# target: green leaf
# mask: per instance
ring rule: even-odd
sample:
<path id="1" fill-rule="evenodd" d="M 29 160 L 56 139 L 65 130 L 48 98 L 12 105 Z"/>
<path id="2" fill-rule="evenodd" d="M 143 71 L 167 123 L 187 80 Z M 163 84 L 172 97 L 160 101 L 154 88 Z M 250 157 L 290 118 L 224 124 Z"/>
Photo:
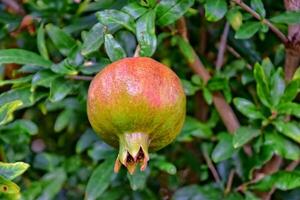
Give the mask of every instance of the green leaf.
<path id="1" fill-rule="evenodd" d="M 254 67 L 254 75 L 256 82 L 256 86 L 257 94 L 260 100 L 265 106 L 270 107 L 270 90 L 268 84 L 267 78 L 263 69 L 262 66 L 257 63 L 256 63 Z"/>
<path id="2" fill-rule="evenodd" d="M 222 192 L 218 188 L 214 187 L 211 185 L 200 185 L 202 186 L 192 184 L 192 185 L 185 186 L 177 189 L 176 191 L 172 197 L 173 200 L 217 200 L 224 199 L 223 196 Z"/>
<path id="3" fill-rule="evenodd" d="M 193 63 L 195 59 L 195 54 L 193 48 L 189 43 L 189 42 L 185 40 L 181 37 L 177 37 L 175 38 L 178 44 L 180 50 L 183 54 L 186 59 L 187 59 L 189 63 Z"/>
<path id="4" fill-rule="evenodd" d="M 49 173 L 44 176 L 43 176 L 42 180 L 43 184 L 43 188 L 42 193 L 37 199 L 50 200 L 54 199 L 54 198 L 61 190 L 65 181 L 66 181 L 67 177 L 66 172 L 61 168 L 56 168 L 54 171 Z"/>
<path id="5" fill-rule="evenodd" d="M 89 147 L 98 140 L 99 140 L 99 139 L 91 129 L 87 129 L 84 133 L 84 134 L 81 135 L 76 145 L 76 153 L 81 153 Z"/>
<path id="6" fill-rule="evenodd" d="M 66 128 L 72 118 L 73 118 L 74 114 L 73 110 L 67 109 L 65 110 L 59 114 L 55 122 L 54 127 L 55 132 L 59 132 L 63 130 L 65 128 Z"/>
<path id="7" fill-rule="evenodd" d="M 85 56 L 96 51 L 100 48 L 104 41 L 104 39 L 105 27 L 100 23 L 96 23 L 87 34 L 83 41 L 82 50 L 81 48 L 81 53 Z"/>
<path id="8" fill-rule="evenodd" d="M 32 93 L 30 90 L 30 87 L 23 87 L 25 88 L 12 89 L 8 91 L 1 94 L 0 97 L 0 105 L 5 105 L 3 104 L 9 103 L 13 101 L 18 100 L 22 101 L 23 104 L 22 104 L 21 108 L 27 107 L 32 105 L 37 101 L 44 97 L 45 97 L 45 93 L 39 92 Z"/>
<path id="9" fill-rule="evenodd" d="M 48 68 L 50 67 L 52 63 L 37 54 L 26 50 L 20 49 L 6 49 L 4 50 L 0 50 L 0 64 L 10 63 L 23 64 L 27 64 L 39 66 Z"/>
<path id="10" fill-rule="evenodd" d="M 156 159 L 158 160 L 153 160 L 151 164 L 156 167 L 160 170 L 166 172 L 171 175 L 175 175 L 177 171 L 176 166 L 173 164 L 162 159 Z"/>
<path id="11" fill-rule="evenodd" d="M 5 178 L 1 176 L 0 177 L 0 195 L 3 194 L 19 194 L 20 190 L 20 188 L 14 183 L 12 181 L 8 180 Z"/>
<path id="12" fill-rule="evenodd" d="M 42 23 L 38 29 L 37 34 L 37 45 L 39 52 L 44 59 L 49 60 L 49 57 L 46 45 L 45 37 L 45 33 L 44 26 Z"/>
<path id="13" fill-rule="evenodd" d="M 51 82 L 50 90 L 50 94 L 49 97 L 50 101 L 55 102 L 60 101 L 66 97 L 72 90 L 72 83 L 64 79 L 57 79 Z"/>
<path id="14" fill-rule="evenodd" d="M 270 145 L 271 145 L 276 153 L 284 158 L 294 160 L 298 160 L 300 156 L 300 150 L 299 145 L 298 145 L 287 139 L 281 135 L 276 133 L 267 132 L 265 135 L 265 144 Z"/>
<path id="15" fill-rule="evenodd" d="M 63 55 L 68 56 L 72 49 L 77 45 L 75 40 L 68 34 L 64 31 L 56 26 L 51 24 L 47 24 L 46 26 L 46 30 L 48 34 L 55 46 Z"/>
<path id="16" fill-rule="evenodd" d="M 236 151 L 233 147 L 232 142 L 233 144 L 233 136 L 228 133 L 222 133 L 217 137 L 219 138 L 219 142 L 218 143 L 213 150 L 211 157 L 214 162 L 217 163 L 222 161 L 228 159 L 233 156 L 233 155 Z"/>
<path id="17" fill-rule="evenodd" d="M 38 132 L 38 128 L 36 124 L 29 120 L 23 119 L 18 119 L 7 125 L 2 127 L 0 127 L 0 130 L 8 130 L 14 132 L 18 132 L 19 134 L 26 133 L 30 135 L 36 135 Z"/>
<path id="18" fill-rule="evenodd" d="M 143 190 L 145 188 L 146 184 L 147 178 L 149 175 L 149 170 L 144 171 L 140 171 L 138 168 L 132 175 L 127 172 L 127 177 L 129 181 L 131 188 L 134 191 L 139 190 Z"/>
<path id="19" fill-rule="evenodd" d="M 288 103 L 282 103 L 277 106 L 277 112 L 280 114 L 293 115 L 299 118 L 300 118 L 300 104 L 295 103 L 291 102 L 286 102 Z"/>
<path id="20" fill-rule="evenodd" d="M 14 86 L 16 86 L 24 84 L 30 82 L 32 79 L 32 75 L 29 75 L 27 76 L 15 79 L 1 80 L 0 81 L 0 87 L 6 85 L 10 84 L 14 84 Z"/>
<path id="21" fill-rule="evenodd" d="M 273 124 L 276 126 L 277 130 L 285 135 L 290 138 L 299 143 L 300 143 L 300 128 L 298 124 L 299 123 L 291 122 L 275 121 Z"/>
<path id="22" fill-rule="evenodd" d="M 181 82 L 183 86 L 185 94 L 188 96 L 192 96 L 193 95 L 199 90 L 200 90 L 200 87 L 198 86 L 193 85 L 190 81 L 182 79 L 181 78 Z"/>
<path id="23" fill-rule="evenodd" d="M 203 87 L 203 96 L 205 100 L 208 105 L 211 105 L 213 100 L 213 96 L 211 92 L 205 87 L 204 89 Z"/>
<path id="24" fill-rule="evenodd" d="M 19 100 L 14 100 L 16 101 L 13 101 L 6 103 L 0 107 L 0 125 L 3 125 L 13 120 L 13 112 L 19 108 L 23 105 L 23 102 Z"/>
<path id="25" fill-rule="evenodd" d="M 281 102 L 289 102 L 293 101 L 296 97 L 298 93 L 300 90 L 300 80 L 298 79 L 290 81 L 285 89 L 283 96 L 281 98 Z"/>
<path id="26" fill-rule="evenodd" d="M 52 82 L 53 81 L 59 77 L 60 76 L 48 70 L 43 70 L 41 71 L 40 71 L 33 76 L 32 81 L 32 86 L 37 86 L 50 87 Z"/>
<path id="27" fill-rule="evenodd" d="M 8 163 L 0 162 L 0 176 L 1 176 L 7 179 L 12 180 L 24 173 L 29 167 L 30 166 L 26 163 L 22 162 Z"/>
<path id="28" fill-rule="evenodd" d="M 208 21 L 214 22 L 219 20 L 223 18 L 227 11 L 227 4 L 225 0 L 206 0 L 206 4 L 204 5 L 205 11 L 205 16 Z"/>
<path id="29" fill-rule="evenodd" d="M 96 13 L 97 19 L 104 25 L 115 24 L 123 26 L 123 27 L 132 32 L 135 33 L 135 25 L 134 18 L 128 14 L 124 12 L 117 10 L 105 10 Z"/>
<path id="30" fill-rule="evenodd" d="M 264 6 L 262 0 L 251 0 L 251 5 L 252 9 L 254 9 L 263 19 L 266 15 L 266 12 L 264 8 Z"/>
<path id="31" fill-rule="evenodd" d="M 154 53 L 156 49 L 157 44 L 157 40 L 155 32 L 155 11 L 153 10 L 149 10 L 149 11 L 140 17 L 137 21 L 136 30 L 136 34 L 138 42 L 140 46 L 140 56 L 142 56 L 151 57 Z"/>
<path id="32" fill-rule="evenodd" d="M 282 69 L 280 68 L 271 76 L 270 83 L 270 99 L 273 106 L 275 106 L 279 104 L 281 98 L 284 93 L 285 87 L 285 82 L 282 75 Z"/>
<path id="33" fill-rule="evenodd" d="M 105 37 L 105 49 L 108 56 L 112 62 L 115 61 L 119 60 L 126 57 L 126 53 L 124 49 L 122 47 L 114 38 L 111 34 L 106 34 Z"/>
<path id="34" fill-rule="evenodd" d="M 250 22 L 247 22 L 241 25 L 237 32 L 235 34 L 235 38 L 238 39 L 247 39 L 251 37 L 259 30 L 261 26 L 261 22 L 254 22 L 248 21 Z"/>
<path id="35" fill-rule="evenodd" d="M 133 3 L 130 3 L 123 7 L 122 10 L 123 11 L 130 15 L 135 19 L 139 18 L 141 16 L 145 13 L 147 12 L 147 8 L 146 8 L 142 6 L 136 2 L 131 2 Z"/>
<path id="36" fill-rule="evenodd" d="M 270 18 L 270 21 L 274 23 L 292 24 L 299 24 L 300 22 L 300 11 L 288 11 L 284 12 L 276 16 Z"/>
<path id="37" fill-rule="evenodd" d="M 292 172 L 284 171 L 280 171 L 268 176 L 266 176 L 261 180 L 254 184 L 250 186 L 251 189 L 265 191 L 272 189 L 274 187 L 277 189 L 282 190 L 284 191 L 293 189 L 298 188 L 300 187 L 300 172 L 298 171 L 290 171 Z"/>
<path id="38" fill-rule="evenodd" d="M 239 8 L 235 7 L 231 8 L 227 13 L 226 16 L 227 20 L 235 31 L 237 31 L 239 29 L 243 22 L 242 23 L 243 19 L 243 16 L 241 12 L 240 13 Z"/>
<path id="39" fill-rule="evenodd" d="M 111 157 L 99 165 L 93 172 L 87 184 L 85 195 L 85 199 L 88 200 L 92 200 L 96 199 L 107 189 L 110 184 L 110 180 L 112 179 L 114 175 L 113 170 L 114 162 L 114 158 Z"/>
<path id="40" fill-rule="evenodd" d="M 200 138 L 209 138 L 212 134 L 210 127 L 196 119 L 191 117 L 187 116 L 185 120 L 185 122 L 180 135 L 178 136 L 177 140 L 180 141 L 188 141 L 192 140 L 193 137 Z"/>
<path id="41" fill-rule="evenodd" d="M 233 137 L 233 144 L 234 148 L 238 148 L 243 146 L 243 145 L 247 143 L 254 138 L 260 135 L 260 130 L 252 127 L 241 127 L 237 129 Z"/>
<path id="42" fill-rule="evenodd" d="M 251 119 L 264 119 L 264 117 L 262 113 L 260 111 L 252 102 L 246 99 L 242 98 L 235 98 L 233 101 L 236 108 L 244 115 Z"/>
<path id="43" fill-rule="evenodd" d="M 160 26 L 165 26 L 173 23 L 178 19 L 183 16 L 190 7 L 194 4 L 194 0 L 161 0 L 158 5 L 157 3 L 156 12 L 157 19 L 156 23 Z"/>
<path id="44" fill-rule="evenodd" d="M 207 83 L 207 88 L 211 91 L 223 90 L 226 86 L 227 84 L 228 86 L 228 81 L 224 78 L 216 77 L 214 77 L 210 79 Z"/>

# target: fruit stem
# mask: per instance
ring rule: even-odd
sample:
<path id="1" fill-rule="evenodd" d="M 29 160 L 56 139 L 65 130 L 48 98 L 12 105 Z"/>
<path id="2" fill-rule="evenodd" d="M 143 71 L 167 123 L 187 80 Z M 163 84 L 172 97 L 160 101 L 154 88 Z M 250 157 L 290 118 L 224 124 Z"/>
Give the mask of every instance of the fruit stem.
<path id="1" fill-rule="evenodd" d="M 148 160 L 149 160 L 148 150 L 149 142 L 149 138 L 148 134 L 142 133 L 126 133 L 119 136 L 119 153 L 115 163 L 114 171 L 117 173 L 119 170 L 122 164 L 127 168 L 130 174 L 134 174 L 135 168 L 139 163 L 141 165 L 140 170 L 143 171 L 146 169 Z"/>

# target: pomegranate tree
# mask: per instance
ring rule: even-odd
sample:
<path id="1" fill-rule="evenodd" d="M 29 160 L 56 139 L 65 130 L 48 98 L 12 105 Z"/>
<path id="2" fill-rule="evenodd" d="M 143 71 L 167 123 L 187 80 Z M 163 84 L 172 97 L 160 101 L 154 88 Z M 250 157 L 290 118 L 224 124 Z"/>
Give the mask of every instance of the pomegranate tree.
<path id="1" fill-rule="evenodd" d="M 149 157 L 148 151 L 155 151 L 160 149 L 172 142 L 180 131 L 184 122 L 186 98 L 179 79 L 173 71 L 164 65 L 150 58 L 142 57 L 126 58 L 115 62 L 109 65 L 95 76 L 90 85 L 88 93 L 87 111 L 89 120 L 93 128 L 101 137 L 106 142 L 114 147 L 119 148 L 119 153 L 115 163 L 114 171 L 118 172 L 122 164 L 126 167 L 130 173 L 133 173 L 137 164 L 140 164 L 140 169 L 145 171 Z"/>

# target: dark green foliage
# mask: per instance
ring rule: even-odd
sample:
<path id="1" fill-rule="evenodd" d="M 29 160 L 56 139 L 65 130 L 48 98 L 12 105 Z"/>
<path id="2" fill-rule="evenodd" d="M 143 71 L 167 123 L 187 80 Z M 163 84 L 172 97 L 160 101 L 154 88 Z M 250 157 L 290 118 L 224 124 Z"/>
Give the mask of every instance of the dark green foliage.
<path id="1" fill-rule="evenodd" d="M 186 200 L 192 199 L 215 200 L 258 200 L 258 191 L 276 190 L 271 199 L 298 200 L 300 193 L 300 176 L 299 167 L 289 171 L 284 170 L 289 163 L 300 160 L 300 105 L 299 101 L 300 81 L 299 68 L 290 81 L 285 81 L 284 67 L 285 47 L 265 23 L 266 18 L 286 35 L 289 25 L 300 24 L 300 11 L 284 11 L 283 1 L 248 0 L 244 2 L 258 14 L 255 18 L 232 1 L 222 0 L 104 0 L 95 1 L 49 0 L 28 0 L 21 4 L 21 11 L 7 8 L 7 2 L 17 2 L 12 0 L 0 2 L 0 199 L 15 200 L 21 197 L 25 200 L 78 199 L 92 200 L 97 199 L 163 199 Z M 179 75 L 187 97 L 187 114 L 185 123 L 176 141 L 164 149 L 150 154 L 149 166 L 145 171 L 130 175 L 122 168 L 118 175 L 113 173 L 114 161 L 117 151 L 103 142 L 92 130 L 88 121 L 86 111 L 87 92 L 90 79 L 108 64 L 121 58 L 133 56 L 138 44 L 139 55 L 153 58 L 171 67 Z M 214 105 L 216 92 L 223 95 L 226 102 L 231 106 L 241 125 L 233 133 L 229 133 Z M 230 25 L 227 44 L 241 56 L 225 51 L 224 61 L 220 69 L 215 68 L 222 33 L 226 22 Z M 256 173 L 275 156 L 282 158 L 281 168 L 271 175 L 265 171 Z M 212 78 L 207 81 L 189 67 L 196 62 L 195 56 L 199 57 Z M 184 16 L 186 20 L 189 41 L 182 36 L 178 20 Z M 30 24 L 19 30 L 22 19 L 22 10 L 33 18 Z M 253 150 L 250 156 L 245 153 L 249 147 Z M 232 184 L 228 189 L 228 183 L 233 174 Z"/>

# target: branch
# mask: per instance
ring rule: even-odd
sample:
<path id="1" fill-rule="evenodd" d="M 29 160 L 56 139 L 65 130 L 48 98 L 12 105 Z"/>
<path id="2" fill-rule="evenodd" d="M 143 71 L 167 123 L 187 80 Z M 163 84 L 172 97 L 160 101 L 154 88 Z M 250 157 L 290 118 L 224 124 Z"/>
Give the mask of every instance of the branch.
<path id="1" fill-rule="evenodd" d="M 229 24 L 230 23 L 226 22 L 221 38 L 219 47 L 218 56 L 217 54 L 216 68 L 217 70 L 221 70 L 220 69 L 223 63 L 224 59 L 224 55 L 226 48 L 227 44 L 227 40 L 229 31 Z"/>
<path id="2" fill-rule="evenodd" d="M 23 8 L 19 3 L 14 0 L 1 0 L 3 4 L 4 4 L 15 13 L 21 15 L 25 15 L 25 12 Z"/>
<path id="3" fill-rule="evenodd" d="M 140 55 L 139 56 L 140 52 L 140 47 L 139 43 L 136 47 L 133 57 L 139 57 Z"/>
<path id="4" fill-rule="evenodd" d="M 94 78 L 90 76 L 76 75 L 68 75 L 66 76 L 65 77 L 65 78 L 73 80 L 77 80 L 90 81 Z"/>
<path id="5" fill-rule="evenodd" d="M 215 168 L 208 154 L 206 153 L 202 154 L 204 155 L 204 158 L 208 166 L 208 167 L 210 170 L 216 182 L 219 183 L 221 182 L 221 180 L 216 169 Z"/>
<path id="6" fill-rule="evenodd" d="M 267 19 L 263 18 L 255 11 L 247 5 L 241 0 L 233 0 L 231 1 L 237 4 L 244 10 L 249 13 L 255 18 L 259 20 L 261 20 L 262 23 L 268 26 L 279 39 L 286 45 L 288 42 L 288 38 L 276 27 L 269 21 Z"/>
<path id="7" fill-rule="evenodd" d="M 235 173 L 235 171 L 233 168 L 230 172 L 226 186 L 225 193 L 226 194 L 228 194 L 231 190 L 232 185 Z"/>
<path id="8" fill-rule="evenodd" d="M 234 133 L 236 129 L 240 126 L 238 119 L 229 105 L 225 100 L 224 96 L 219 92 L 215 92 L 213 95 L 213 102 L 223 122 L 227 129 L 230 133 Z M 211 77 L 208 72 L 194 50 L 193 49 L 193 53 L 194 61 L 192 62 L 188 61 L 189 67 L 204 80 L 205 84 Z M 187 23 L 183 22 L 178 22 L 177 25 L 177 29 L 180 35 L 188 42 L 186 35 L 187 31 L 187 29 L 185 25 Z M 186 19 L 182 18 L 178 20 L 181 21 L 186 21 L 184 20 Z"/>
<path id="9" fill-rule="evenodd" d="M 294 25 L 289 25 L 288 28 L 288 34 L 289 42 L 287 46 L 286 44 L 286 53 L 284 69 L 285 69 L 285 79 L 287 82 L 291 80 L 295 72 L 299 65 L 300 59 L 300 27 L 299 23 Z M 300 9 L 300 0 L 284 0 L 286 10 L 293 11 L 299 11 Z"/>

